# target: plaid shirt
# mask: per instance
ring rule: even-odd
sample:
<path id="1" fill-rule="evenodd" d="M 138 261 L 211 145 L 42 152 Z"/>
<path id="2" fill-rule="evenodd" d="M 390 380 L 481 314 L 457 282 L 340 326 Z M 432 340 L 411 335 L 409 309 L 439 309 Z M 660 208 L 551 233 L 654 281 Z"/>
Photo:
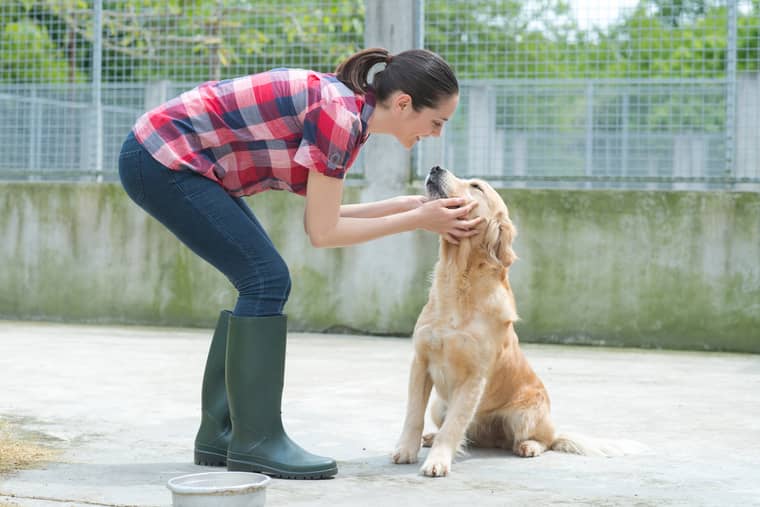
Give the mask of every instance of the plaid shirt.
<path id="1" fill-rule="evenodd" d="M 132 129 L 136 138 L 159 163 L 173 170 L 193 170 L 221 184 L 229 194 L 237 196 L 250 195 L 269 189 L 287 190 L 305 196 L 309 170 L 315 170 L 332 177 L 342 178 L 355 159 L 368 136 L 367 121 L 374 108 L 374 97 L 370 92 L 365 96 L 355 94 L 332 74 L 292 69 L 275 69 L 262 73 L 228 80 L 207 82 L 142 115 Z"/>

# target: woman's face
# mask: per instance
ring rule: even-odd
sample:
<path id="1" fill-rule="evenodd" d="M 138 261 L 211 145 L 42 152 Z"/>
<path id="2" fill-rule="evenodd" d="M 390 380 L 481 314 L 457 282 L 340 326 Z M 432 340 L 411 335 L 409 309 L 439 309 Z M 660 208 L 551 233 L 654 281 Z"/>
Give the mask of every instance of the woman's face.
<path id="1" fill-rule="evenodd" d="M 455 112 L 459 98 L 457 94 L 441 99 L 436 108 L 424 108 L 418 111 L 413 110 L 411 96 L 401 92 L 391 97 L 392 105 L 392 111 L 395 121 L 391 132 L 405 148 L 411 149 L 417 141 L 425 137 L 434 136 L 440 136 L 445 123 Z"/>

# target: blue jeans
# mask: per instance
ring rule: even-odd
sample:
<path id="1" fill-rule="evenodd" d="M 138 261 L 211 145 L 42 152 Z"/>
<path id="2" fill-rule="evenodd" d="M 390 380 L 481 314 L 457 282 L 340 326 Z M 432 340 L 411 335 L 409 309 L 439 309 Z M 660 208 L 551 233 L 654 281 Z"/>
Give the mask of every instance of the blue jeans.
<path id="1" fill-rule="evenodd" d="M 288 298 L 291 286 L 290 274 L 287 266 L 263 228 L 243 199 L 231 196 L 217 183 L 189 170 L 173 171 L 157 162 L 130 133 L 122 147 L 119 159 L 119 173 L 123 187 L 135 203 L 160 222 L 195 253 L 223 273 L 238 291 L 239 295 L 233 314 L 237 316 L 263 316 L 280 315 Z"/>

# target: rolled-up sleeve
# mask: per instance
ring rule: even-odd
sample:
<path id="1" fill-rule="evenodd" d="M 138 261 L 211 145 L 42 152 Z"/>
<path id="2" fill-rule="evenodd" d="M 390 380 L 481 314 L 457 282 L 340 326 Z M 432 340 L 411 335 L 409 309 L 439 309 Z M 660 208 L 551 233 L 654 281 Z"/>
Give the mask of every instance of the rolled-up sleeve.
<path id="1" fill-rule="evenodd" d="M 296 163 L 311 170 L 315 170 L 330 177 L 343 178 L 349 167 L 353 152 L 360 140 L 362 127 L 359 115 L 346 109 L 344 105 L 338 102 L 330 102 L 317 104 L 305 114 L 303 128 L 303 137 L 293 159 Z"/>

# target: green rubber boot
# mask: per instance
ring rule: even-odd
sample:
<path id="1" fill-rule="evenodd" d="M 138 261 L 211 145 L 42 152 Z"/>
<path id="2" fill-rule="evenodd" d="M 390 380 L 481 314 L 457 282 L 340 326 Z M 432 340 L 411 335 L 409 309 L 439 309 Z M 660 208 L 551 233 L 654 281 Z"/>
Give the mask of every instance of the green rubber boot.
<path id="1" fill-rule="evenodd" d="M 337 473 L 337 464 L 333 459 L 310 454 L 293 442 L 284 431 L 281 416 L 281 404 L 284 376 L 286 341 L 286 316 L 280 315 L 263 317 L 230 317 L 227 348 L 226 381 L 232 425 L 232 433 L 227 456 L 227 468 L 231 471 L 258 472 L 283 479 L 318 479 L 329 478 Z"/>
<path id="2" fill-rule="evenodd" d="M 225 382 L 226 345 L 229 319 L 232 312 L 226 311 L 221 311 L 210 346 L 203 378 L 202 395 L 202 413 L 201 424 L 195 440 L 194 462 L 199 465 L 214 466 L 226 466 L 227 449 L 231 434 L 231 427 Z"/>

